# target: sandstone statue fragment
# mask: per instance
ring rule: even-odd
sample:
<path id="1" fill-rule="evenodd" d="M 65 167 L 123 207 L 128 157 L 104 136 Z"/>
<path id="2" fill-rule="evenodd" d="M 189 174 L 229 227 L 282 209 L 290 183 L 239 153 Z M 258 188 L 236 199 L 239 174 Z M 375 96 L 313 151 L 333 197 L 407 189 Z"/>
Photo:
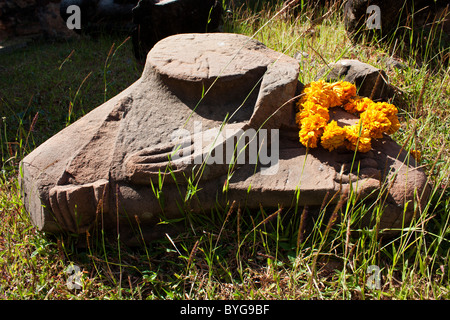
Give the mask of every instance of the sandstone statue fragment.
<path id="1" fill-rule="evenodd" d="M 371 152 L 354 156 L 353 152 L 330 152 L 321 148 L 307 150 L 298 141 L 298 128 L 295 122 L 296 98 L 303 86 L 298 80 L 299 66 L 296 60 L 266 47 L 261 43 L 242 35 L 217 33 L 213 34 L 184 34 L 168 37 L 157 43 L 149 53 L 142 77 L 124 91 L 95 109 L 45 142 L 22 160 L 20 181 L 25 206 L 38 229 L 44 231 L 82 233 L 99 224 L 110 232 L 121 231 L 121 238 L 134 244 L 138 236 L 132 232 L 138 222 L 148 241 L 159 236 L 161 216 L 170 219 L 179 218 L 191 213 L 208 214 L 217 206 L 225 206 L 233 201 L 250 209 L 264 207 L 321 206 L 326 197 L 336 203 L 340 195 L 352 188 L 369 201 L 382 198 L 386 205 L 380 224 L 380 228 L 399 228 L 413 218 L 416 197 L 426 193 L 426 177 L 406 151 L 387 136 L 374 143 Z M 343 111 L 332 115 L 341 124 L 356 122 L 356 117 Z M 193 185 L 198 191 L 191 197 Z"/>

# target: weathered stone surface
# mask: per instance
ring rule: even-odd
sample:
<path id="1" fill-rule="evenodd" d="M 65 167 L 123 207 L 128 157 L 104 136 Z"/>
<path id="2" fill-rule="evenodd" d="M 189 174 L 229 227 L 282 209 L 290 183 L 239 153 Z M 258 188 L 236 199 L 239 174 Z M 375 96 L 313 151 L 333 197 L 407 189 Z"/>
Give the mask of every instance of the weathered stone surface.
<path id="1" fill-rule="evenodd" d="M 321 69 L 316 77 L 316 80 L 323 78 L 330 82 L 341 80 L 344 80 L 353 83 L 357 86 L 359 95 L 362 96 L 369 97 L 373 100 L 386 100 L 393 97 L 395 93 L 395 88 L 386 82 L 388 78 L 386 74 L 383 70 L 376 68 L 369 64 L 353 59 L 342 59 L 334 63 L 329 65 Z"/>
<path id="2" fill-rule="evenodd" d="M 37 148 L 22 161 L 20 182 L 25 205 L 38 229 L 53 232 L 61 230 L 81 233 L 100 223 L 109 232 L 121 231 L 121 238 L 133 245 L 141 236 L 133 234 L 131 226 L 139 222 L 148 241 L 167 231 L 158 224 L 161 214 L 169 219 L 183 217 L 188 213 L 208 214 L 212 208 L 235 201 L 242 207 L 257 209 L 261 206 L 287 208 L 298 205 L 320 206 L 325 200 L 335 202 L 352 187 L 370 201 L 381 198 L 387 204 L 379 227 L 401 227 L 403 221 L 409 222 L 414 214 L 412 203 L 405 209 L 405 204 L 413 202 L 416 190 L 420 196 L 425 187 L 426 177 L 411 157 L 388 137 L 376 143 L 370 153 L 358 155 L 353 174 L 349 169 L 354 153 L 329 152 L 320 148 L 308 151 L 298 143 L 294 98 L 299 89 L 297 61 L 244 36 L 235 34 L 183 34 L 169 37 L 161 41 L 150 51 L 142 77 L 127 89 L 60 132 Z M 245 149 L 243 162 L 231 166 L 230 147 L 232 152 L 243 135 L 258 142 L 256 149 L 261 152 L 259 161 L 251 163 L 252 147 Z M 343 111 L 331 115 L 341 124 L 355 123 L 355 117 Z M 189 197 L 189 186 L 198 183 L 195 197 Z M 175 139 L 181 130 L 189 134 L 185 140 Z M 269 162 L 263 157 L 264 145 L 272 157 Z M 267 137 L 261 135 L 260 128 L 269 129 Z M 197 163 L 196 159 L 204 159 L 204 165 Z M 296 204 L 296 191 L 301 194 Z M 380 197 L 381 187 L 386 197 Z"/>

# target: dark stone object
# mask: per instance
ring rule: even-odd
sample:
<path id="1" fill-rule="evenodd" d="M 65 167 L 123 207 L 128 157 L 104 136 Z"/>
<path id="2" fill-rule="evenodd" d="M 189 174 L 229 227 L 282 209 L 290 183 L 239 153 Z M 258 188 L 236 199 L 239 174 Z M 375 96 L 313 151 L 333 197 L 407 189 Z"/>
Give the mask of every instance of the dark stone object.
<path id="1" fill-rule="evenodd" d="M 351 39 L 356 42 L 377 40 L 381 40 L 402 51 L 405 56 L 417 51 L 422 56 L 426 54 L 430 56 L 440 52 L 445 55 L 444 51 L 449 49 L 450 45 L 450 2 L 447 0 L 399 0 L 395 1 L 377 0 L 348 0 L 345 5 L 344 10 L 344 17 L 345 27 Z M 379 15 L 380 23 L 379 28 L 369 28 L 367 24 L 369 17 L 372 16 L 373 11 L 367 12 L 369 7 L 375 5 L 380 8 Z"/>
<path id="2" fill-rule="evenodd" d="M 132 10 L 137 4 L 138 0 L 62 0 L 60 4 L 60 14 L 65 22 L 70 17 L 71 13 L 67 13 L 67 8 L 72 5 L 75 5 L 79 7 L 81 12 L 81 29 L 73 29 L 78 33 L 82 33 L 96 35 L 106 31 L 111 32 L 113 31 L 118 32 L 131 32 L 133 27 L 132 20 Z"/>
<path id="3" fill-rule="evenodd" d="M 133 22 L 136 26 L 132 36 L 133 46 L 136 59 L 140 61 L 144 62 L 147 54 L 150 50 L 158 41 L 171 35 L 183 33 L 196 33 L 213 32 L 218 31 L 222 23 L 222 12 L 223 14 L 222 2 L 217 0 L 164 0 L 160 1 L 150 0 L 140 0 L 137 6 L 132 10 L 133 18 Z"/>
<path id="4" fill-rule="evenodd" d="M 27 39 L 21 42 L 31 39 L 44 37 L 54 39 L 65 39 L 76 35 L 72 30 L 68 29 L 58 13 L 59 4 L 59 0 L 0 0 L 0 41 L 19 41 L 18 38 Z"/>

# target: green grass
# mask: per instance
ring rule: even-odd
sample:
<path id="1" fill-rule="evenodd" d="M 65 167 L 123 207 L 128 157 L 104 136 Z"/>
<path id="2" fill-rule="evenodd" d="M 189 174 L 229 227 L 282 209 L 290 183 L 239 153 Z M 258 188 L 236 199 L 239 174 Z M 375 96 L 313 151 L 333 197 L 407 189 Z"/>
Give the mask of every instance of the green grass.
<path id="1" fill-rule="evenodd" d="M 107 238 L 100 231 L 80 236 L 45 237 L 32 226 L 19 196 L 17 178 L 19 161 L 43 141 L 130 85 L 140 76 L 143 67 L 134 63 L 130 42 L 125 37 L 117 36 L 93 40 L 83 37 L 75 41 L 50 43 L 39 42 L 0 57 L 0 90 L 2 173 L 0 180 L 0 298 L 5 299 L 448 299 L 450 295 L 449 273 L 450 243 L 450 167 L 448 146 L 450 141 L 450 68 L 444 64 L 438 70 L 425 62 L 418 66 L 413 59 L 404 61 L 407 69 L 387 71 L 390 81 L 402 91 L 402 104 L 398 105 L 402 127 L 393 137 L 399 144 L 423 152 L 421 161 L 432 185 L 432 195 L 425 207 L 419 209 L 417 219 L 394 238 L 382 239 L 374 229 L 356 229 L 354 222 L 364 215 L 376 215 L 383 210 L 379 204 L 363 205 L 350 193 L 347 203 L 295 210 L 262 208 L 256 211 L 236 207 L 231 204 L 224 208 L 216 208 L 209 217 L 186 214 L 185 232 L 134 248 Z M 381 56 L 389 56 L 389 50 L 381 46 L 354 46 L 346 36 L 341 16 L 335 11 L 312 29 L 306 12 L 294 17 L 276 14 L 276 10 L 268 7 L 256 12 L 237 9 L 227 17 L 224 31 L 252 35 L 269 47 L 292 56 L 300 50 L 309 54 L 301 63 L 300 79 L 304 84 L 312 81 L 323 64 L 345 58 L 355 58 L 385 69 Z M 73 264 L 82 270 L 81 289 L 69 289 L 66 284 L 70 275 L 66 271 Z M 371 275 L 367 269 L 372 265 L 380 267 L 381 289 L 372 288 L 366 284 Z M 191 197 L 197 192 L 193 185 Z"/>

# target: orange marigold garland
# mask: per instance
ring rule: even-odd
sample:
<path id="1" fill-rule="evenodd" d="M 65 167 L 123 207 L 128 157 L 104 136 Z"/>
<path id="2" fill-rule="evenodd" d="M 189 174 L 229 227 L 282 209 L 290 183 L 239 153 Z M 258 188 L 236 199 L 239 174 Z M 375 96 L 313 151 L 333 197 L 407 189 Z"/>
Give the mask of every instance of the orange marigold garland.
<path id="1" fill-rule="evenodd" d="M 298 103 L 299 110 L 296 116 L 296 122 L 300 128 L 299 137 L 300 142 L 306 147 L 315 148 L 318 146 L 318 141 L 326 149 L 330 151 L 343 146 L 350 150 L 356 150 L 360 152 L 368 152 L 371 148 L 371 138 L 377 139 L 382 138 L 383 133 L 391 134 L 397 131 L 400 126 L 397 116 L 397 109 L 394 105 L 383 102 L 373 102 L 370 98 L 356 96 L 356 86 L 346 81 L 341 81 L 333 83 L 327 83 L 321 80 L 316 82 L 312 82 L 306 86 L 303 91 L 304 94 Z M 337 106 L 341 106 L 348 112 L 360 115 L 360 120 L 354 126 L 349 126 L 339 127 L 336 121 L 330 121 L 329 109 Z"/>

